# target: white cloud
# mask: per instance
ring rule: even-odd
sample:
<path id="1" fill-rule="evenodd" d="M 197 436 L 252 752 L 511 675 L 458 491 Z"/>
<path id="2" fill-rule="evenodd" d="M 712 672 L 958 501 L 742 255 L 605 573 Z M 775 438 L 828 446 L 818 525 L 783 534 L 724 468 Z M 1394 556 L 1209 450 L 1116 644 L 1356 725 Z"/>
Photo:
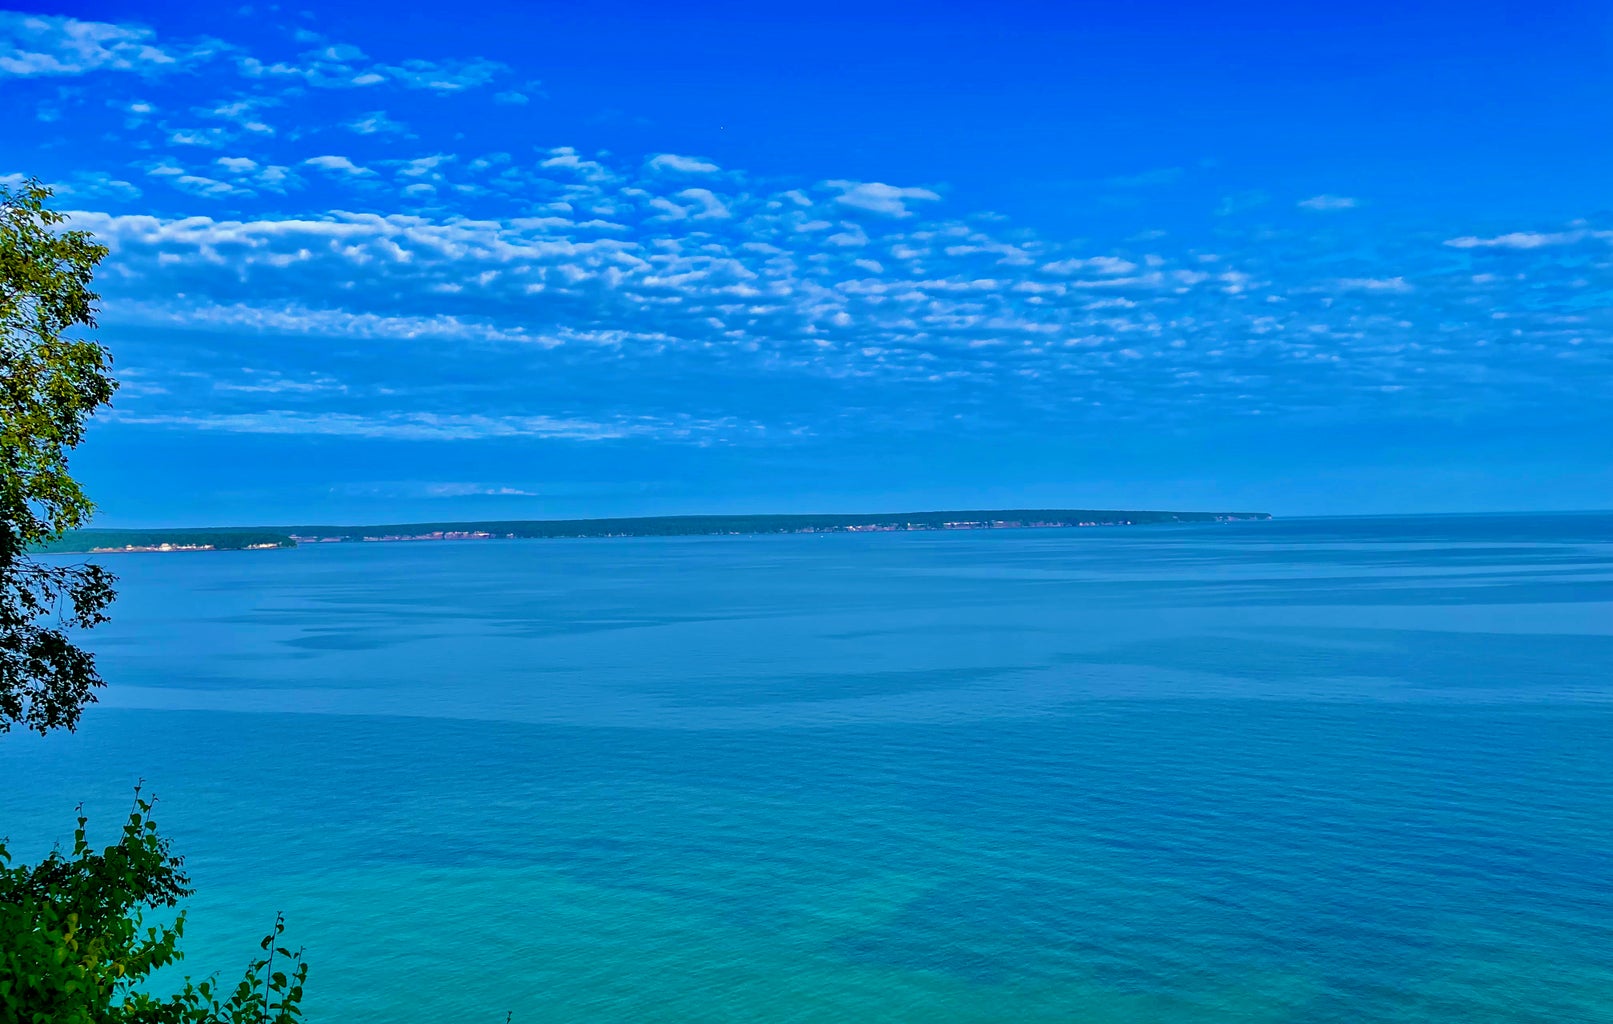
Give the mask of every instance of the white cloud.
<path id="1" fill-rule="evenodd" d="M 601 163 L 583 158 L 574 148 L 568 146 L 549 149 L 549 156 L 540 162 L 539 166 L 548 169 L 560 169 L 570 171 L 583 180 L 594 183 L 599 183 L 611 180 L 616 176 Z"/>
<path id="2" fill-rule="evenodd" d="M 347 391 L 346 386 L 333 378 L 322 376 L 302 380 L 289 378 L 273 372 L 266 373 L 249 369 L 244 371 L 245 381 L 215 380 L 212 386 L 216 392 L 243 394 L 308 394 Z"/>
<path id="3" fill-rule="evenodd" d="M 252 194 L 251 190 L 235 184 L 188 172 L 183 168 L 172 163 L 165 162 L 148 167 L 147 174 L 167 183 L 176 190 L 204 198 L 220 198 L 234 196 L 248 196 Z"/>
<path id="4" fill-rule="evenodd" d="M 301 179 L 288 167 L 281 165 L 271 165 L 263 168 L 257 173 L 255 180 L 258 186 L 267 190 L 278 193 L 284 193 L 288 187 L 300 187 L 302 183 Z"/>
<path id="5" fill-rule="evenodd" d="M 640 417 L 612 421 L 577 417 L 537 415 L 488 415 L 423 412 L 379 412 L 367 414 L 271 409 L 238 413 L 144 413 L 116 410 L 102 414 L 108 420 L 125 424 L 249 434 L 328 436 L 400 440 L 473 440 L 493 438 L 528 438 L 600 441 L 640 438 L 701 443 L 748 429 L 730 420 Z"/>
<path id="6" fill-rule="evenodd" d="M 650 199 L 648 205 L 653 209 L 660 211 L 659 215 L 653 219 L 665 221 L 673 221 L 684 220 L 689 217 L 689 209 L 663 197 L 655 197 Z"/>
<path id="7" fill-rule="evenodd" d="M 828 236 L 824 239 L 826 244 L 842 247 L 856 247 L 868 245 L 870 240 L 866 232 L 857 224 L 844 224 L 842 231 Z"/>
<path id="8" fill-rule="evenodd" d="M 1122 258 L 1110 256 L 1098 256 L 1087 258 L 1072 258 L 1048 263 L 1043 266 L 1042 270 L 1056 274 L 1074 274 L 1088 271 L 1106 275 L 1120 275 L 1129 273 L 1137 269 L 1137 264 Z"/>
<path id="9" fill-rule="evenodd" d="M 107 70 L 153 72 L 171 70 L 191 61 L 209 57 L 219 49 L 219 43 L 202 43 L 164 48 L 156 44 L 154 31 L 143 26 L 116 24 L 56 16 L 33 15 L 0 11 L 0 76 L 72 76 Z"/>
<path id="10" fill-rule="evenodd" d="M 478 58 L 465 61 L 445 61 L 409 60 L 397 65 L 384 65 L 379 67 L 377 74 L 383 74 L 392 81 L 410 88 L 417 88 L 442 93 L 460 92 L 488 84 L 508 69 L 506 65 L 494 61 Z"/>
<path id="11" fill-rule="evenodd" d="M 706 188 L 686 188 L 675 194 L 677 197 L 697 204 L 699 208 L 693 215 L 693 219 L 725 219 L 731 216 L 729 209 L 719 197 Z"/>
<path id="12" fill-rule="evenodd" d="M 508 70 L 504 64 L 480 58 L 462 61 L 407 60 L 397 64 L 371 63 L 363 51 L 350 45 L 334 44 L 304 52 L 296 62 L 283 61 L 267 63 L 255 57 L 243 56 L 236 61 L 242 76 L 258 79 L 297 79 L 311 86 L 330 89 L 365 88 L 387 84 L 442 93 L 456 93 L 487 85 Z"/>
<path id="13" fill-rule="evenodd" d="M 1360 201 L 1354 198 L 1329 194 L 1322 194 L 1297 202 L 1298 207 L 1315 211 L 1336 211 L 1356 208 Z"/>
<path id="14" fill-rule="evenodd" d="M 213 148 L 220 148 L 232 141 L 230 134 L 218 128 L 208 128 L 204 129 L 184 129 L 171 132 L 167 140 L 171 145 Z"/>
<path id="15" fill-rule="evenodd" d="M 397 173 L 401 176 L 415 178 L 424 177 L 441 178 L 436 169 L 457 159 L 451 154 L 439 153 L 416 158 L 395 162 L 398 168 Z"/>
<path id="16" fill-rule="evenodd" d="M 314 309 L 297 305 L 261 307 L 242 304 L 208 305 L 177 310 L 148 303 L 126 303 L 120 313 L 133 322 L 175 326 L 187 325 L 215 329 L 239 330 L 301 336 L 404 340 L 431 339 L 527 343 L 550 347 L 562 343 L 559 339 L 546 337 L 519 327 L 509 328 L 444 314 L 420 316 L 394 316 L 337 309 Z"/>
<path id="17" fill-rule="evenodd" d="M 86 103 L 80 166 L 109 168 L 70 176 L 60 193 L 97 212 L 72 215 L 116 249 L 101 278 L 110 326 L 156 326 L 165 358 L 209 373 L 148 392 L 119 411 L 198 429 L 312 429 L 353 436 L 513 436 L 526 427 L 571 436 L 707 429 L 665 413 L 681 400 L 711 401 L 717 423 L 728 399 L 695 392 L 651 400 L 634 382 L 766 376 L 785 395 L 795 379 L 898 396 L 914 381 L 922 413 L 969 389 L 996 388 L 1034 410 L 1096 401 L 1146 417 L 1197 404 L 1330 407 L 1394 381 L 1408 410 L 1494 399 L 1510 379 L 1540 390 L 1613 374 L 1613 315 L 1596 299 L 1610 268 L 1599 244 L 1613 235 L 1578 221 L 1488 236 L 1417 235 L 1335 214 L 1326 233 L 1230 221 L 1193 241 L 1163 232 L 1081 241 L 1044 235 L 981 212 L 938 215 L 939 190 L 839 179 L 817 183 L 750 178 L 702 156 L 551 149 L 538 155 L 520 134 L 475 146 L 456 136 L 474 111 L 543 94 L 490 62 L 386 62 L 321 38 L 282 64 L 213 43 L 177 45 L 140 27 L 0 14 L 0 75 L 64 75 L 123 69 L 122 85 L 50 101 L 66 115 Z M 479 94 L 414 123 L 425 142 L 397 145 L 411 131 L 378 107 L 414 111 L 402 89 Z M 143 160 L 156 217 L 117 217 L 138 192 L 94 146 Z M 471 351 L 477 362 L 416 392 L 383 390 Z M 330 211 L 329 187 L 303 198 L 294 188 L 329 173 L 366 212 Z M 1296 203 L 1317 216 L 1364 205 L 1351 197 L 1323 193 Z M 1179 168 L 1084 185 L 1142 187 L 1178 180 Z M 262 358 L 279 376 L 241 377 L 234 366 Z M 223 53 L 202 75 L 134 76 L 188 68 Z M 1224 213 L 1252 208 L 1264 195 L 1230 195 Z M 560 405 L 545 404 L 547 381 L 566 381 Z M 343 130 L 363 136 L 341 157 Z M 370 407 L 416 397 L 403 411 Z"/>
<path id="18" fill-rule="evenodd" d="M 1344 278 L 1336 280 L 1337 285 L 1345 290 L 1390 293 L 1408 293 L 1414 289 L 1402 276 L 1387 278 Z"/>
<path id="19" fill-rule="evenodd" d="M 1594 231 L 1582 229 L 1559 232 L 1513 232 L 1493 237 L 1464 236 L 1447 240 L 1444 245 L 1462 249 L 1487 248 L 1526 250 L 1552 246 L 1573 244 L 1589 239 L 1613 241 L 1613 231 Z"/>
<path id="20" fill-rule="evenodd" d="M 409 133 L 405 125 L 391 118 L 383 110 L 370 112 L 344 124 L 345 127 L 357 134 L 364 135 L 393 134 L 404 135 Z"/>
<path id="21" fill-rule="evenodd" d="M 229 196 L 246 196 L 252 194 L 250 190 L 222 181 L 202 176 L 185 174 L 168 179 L 175 189 L 195 195 L 208 198 L 219 198 Z"/>
<path id="22" fill-rule="evenodd" d="M 322 155 L 303 160 L 303 164 L 334 173 L 340 173 L 355 176 L 363 176 L 374 175 L 374 171 L 356 164 L 347 157 L 338 155 Z"/>
<path id="23" fill-rule="evenodd" d="M 824 183 L 829 187 L 839 190 L 841 194 L 835 198 L 837 203 L 854 208 L 893 217 L 907 217 L 913 214 L 906 206 L 907 201 L 938 201 L 941 195 L 929 189 L 914 187 L 899 187 L 877 182 L 858 182 L 843 180 L 832 180 Z"/>
<path id="24" fill-rule="evenodd" d="M 474 483 L 438 483 L 425 485 L 424 491 L 430 497 L 504 496 L 534 497 L 541 496 L 539 492 L 517 487 Z"/>
<path id="25" fill-rule="evenodd" d="M 1581 286 L 1604 270 L 1583 259 L 1553 278 L 1549 266 L 1495 276 L 1476 303 L 1471 267 L 1452 268 L 1435 241 L 1404 240 L 1386 260 L 1368 246 L 1341 253 L 1337 237 L 1295 235 L 1279 248 L 1233 223 L 1222 228 L 1212 254 L 1155 236 L 1123 256 L 983 218 L 925 218 L 925 197 L 870 183 L 835 182 L 836 192 L 689 189 L 654 162 L 553 149 L 539 158 L 468 152 L 444 181 L 440 157 L 369 161 L 389 178 L 368 178 L 365 206 L 384 204 L 382 189 L 437 189 L 420 213 L 313 212 L 256 218 L 72 216 L 116 250 L 106 306 L 115 323 L 214 333 L 288 355 L 280 383 L 221 388 L 230 416 L 274 395 L 273 419 L 213 422 L 204 429 L 277 430 L 303 425 L 320 393 L 298 388 L 315 370 L 352 382 L 355 363 L 296 364 L 309 351 L 376 352 L 358 374 L 399 379 L 473 346 L 481 375 L 476 393 L 409 392 L 431 400 L 404 413 L 364 411 L 387 393 L 355 383 L 337 411 L 351 417 L 308 428 L 375 436 L 506 436 L 532 408 L 531 378 L 587 380 L 586 390 L 665 414 L 632 380 L 685 371 L 886 388 L 895 397 L 910 383 L 932 395 L 975 385 L 1012 389 L 1033 408 L 1052 408 L 1073 392 L 1152 416 L 1196 405 L 1332 408 L 1394 380 L 1421 409 L 1474 400 L 1460 385 L 1487 371 L 1498 381 L 1529 351 L 1550 352 L 1556 373 L 1534 371 L 1536 381 L 1597 372 L 1609 323 Z M 246 152 L 195 168 L 158 164 L 152 177 L 204 194 L 219 187 L 206 170 L 257 190 L 272 171 Z M 207 419 L 221 406 L 159 396 L 124 411 L 134 416 Z M 637 422 L 595 406 L 554 416 L 620 431 Z M 438 401 L 457 414 L 471 400 L 487 423 L 418 419 Z M 327 154 L 306 165 L 350 178 L 363 171 L 352 159 Z M 1597 233 L 1576 222 L 1557 234 L 1589 239 Z M 857 215 L 871 203 L 898 224 Z M 1491 312 L 1506 312 L 1504 348 Z M 727 400 L 707 394 L 719 419 Z"/>
<path id="26" fill-rule="evenodd" d="M 714 173 L 720 170 L 718 164 L 698 158 L 665 153 L 652 157 L 648 162 L 649 168 L 656 171 L 667 171 L 698 174 Z"/>
<path id="27" fill-rule="evenodd" d="M 80 172 L 72 173 L 66 181 L 53 182 L 48 185 L 56 195 L 63 198 L 108 199 L 130 200 L 142 196 L 142 191 L 130 182 L 116 177 L 106 172 Z M 27 178 L 21 174 L 0 175 L 0 185 L 12 188 L 20 187 Z"/>

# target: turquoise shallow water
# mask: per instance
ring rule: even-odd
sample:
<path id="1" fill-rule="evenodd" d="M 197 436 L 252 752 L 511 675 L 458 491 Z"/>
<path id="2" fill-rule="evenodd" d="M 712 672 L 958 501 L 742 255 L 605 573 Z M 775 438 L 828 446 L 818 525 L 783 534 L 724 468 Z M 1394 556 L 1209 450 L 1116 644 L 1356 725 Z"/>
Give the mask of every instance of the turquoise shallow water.
<path id="1" fill-rule="evenodd" d="M 77 736 L 0 738 L 0 830 L 34 853 L 65 833 L 80 799 L 110 832 L 143 775 L 199 886 L 188 943 L 192 971 L 236 969 L 278 908 L 313 962 L 311 1011 L 319 1021 L 663 1021 L 1613 1021 L 1613 515 L 1292 521 L 1215 527 L 856 536 L 336 545 L 285 552 L 111 557 L 124 582 L 116 620 L 93 635 L 111 684 Z"/>

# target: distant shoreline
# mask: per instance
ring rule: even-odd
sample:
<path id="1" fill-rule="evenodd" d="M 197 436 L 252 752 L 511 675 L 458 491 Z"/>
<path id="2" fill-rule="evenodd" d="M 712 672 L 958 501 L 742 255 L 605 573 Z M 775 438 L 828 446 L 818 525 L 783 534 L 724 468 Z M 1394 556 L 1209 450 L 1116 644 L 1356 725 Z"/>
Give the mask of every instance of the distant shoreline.
<path id="1" fill-rule="evenodd" d="M 1265 512 L 1189 512 L 1138 510 L 1008 509 L 861 514 L 721 515 L 562 520 L 530 520 L 338 526 L 309 526 L 132 530 L 96 529 L 73 531 L 54 543 L 40 548 L 41 553 L 91 554 L 283 549 L 307 544 L 412 542 L 470 540 L 797 534 L 1102 527 L 1264 521 L 1273 517 Z"/>

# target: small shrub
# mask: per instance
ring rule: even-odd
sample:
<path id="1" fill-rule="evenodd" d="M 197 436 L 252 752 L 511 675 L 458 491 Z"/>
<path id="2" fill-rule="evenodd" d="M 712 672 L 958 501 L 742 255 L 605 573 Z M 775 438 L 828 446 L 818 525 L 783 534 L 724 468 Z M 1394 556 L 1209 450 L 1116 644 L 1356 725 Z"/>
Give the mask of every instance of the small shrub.
<path id="1" fill-rule="evenodd" d="M 22 1024 L 295 1024 L 303 1018 L 301 1003 L 308 968 L 301 955 L 279 944 L 285 926 L 279 915 L 241 981 L 226 994 L 214 978 L 195 983 L 186 977 L 180 990 L 168 996 L 154 992 L 156 971 L 183 959 L 178 947 L 185 923 L 185 912 L 178 912 L 170 924 L 147 924 L 146 913 L 173 909 L 191 892 L 181 858 L 170 853 L 170 841 L 159 834 L 151 815 L 153 804 L 136 787 L 133 807 L 116 843 L 96 853 L 88 843 L 85 817 L 80 810 L 70 856 L 57 849 L 37 864 L 13 866 L 7 844 L 0 840 L 0 1020 Z"/>

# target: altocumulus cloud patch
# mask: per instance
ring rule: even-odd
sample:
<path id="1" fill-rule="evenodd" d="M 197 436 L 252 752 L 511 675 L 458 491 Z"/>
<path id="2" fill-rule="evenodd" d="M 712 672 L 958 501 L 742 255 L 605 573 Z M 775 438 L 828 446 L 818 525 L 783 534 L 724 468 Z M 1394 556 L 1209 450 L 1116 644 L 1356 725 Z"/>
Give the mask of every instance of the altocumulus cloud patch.
<path id="1" fill-rule="evenodd" d="M 126 396 L 117 414 L 126 421 L 179 428 L 433 438 L 526 435 L 591 440 L 644 436 L 701 443 L 835 432 L 874 412 L 895 423 L 976 417 L 991 408 L 1036 423 L 1168 420 L 1186 415 L 1339 417 L 1583 402 L 1583 381 L 1609 375 L 1613 228 L 1587 221 L 1482 234 L 1454 224 L 1444 234 L 1351 226 L 1367 199 L 1329 193 L 1227 207 L 1212 240 L 1157 232 L 1112 239 L 1051 237 L 993 214 L 943 183 L 759 176 L 703 156 L 662 152 L 611 154 L 511 136 L 502 148 L 464 149 L 438 119 L 422 124 L 405 112 L 415 102 L 499 105 L 499 93 L 531 88 L 494 60 L 384 59 L 304 29 L 260 53 L 226 40 L 161 38 L 145 27 L 4 14 L 0 75 L 41 87 L 74 83 L 75 134 L 102 133 L 59 189 L 75 220 L 114 247 L 104 278 L 108 330 L 139 338 L 135 370 L 173 383 Z M 817 395 L 817 408 L 744 401 L 735 381 L 769 394 Z M 328 386 L 266 388 L 242 364 L 282 381 L 321 380 Z M 64 143 L 63 128 L 45 122 L 30 128 L 38 145 Z M 12 183 L 29 167 L 0 167 Z"/>

